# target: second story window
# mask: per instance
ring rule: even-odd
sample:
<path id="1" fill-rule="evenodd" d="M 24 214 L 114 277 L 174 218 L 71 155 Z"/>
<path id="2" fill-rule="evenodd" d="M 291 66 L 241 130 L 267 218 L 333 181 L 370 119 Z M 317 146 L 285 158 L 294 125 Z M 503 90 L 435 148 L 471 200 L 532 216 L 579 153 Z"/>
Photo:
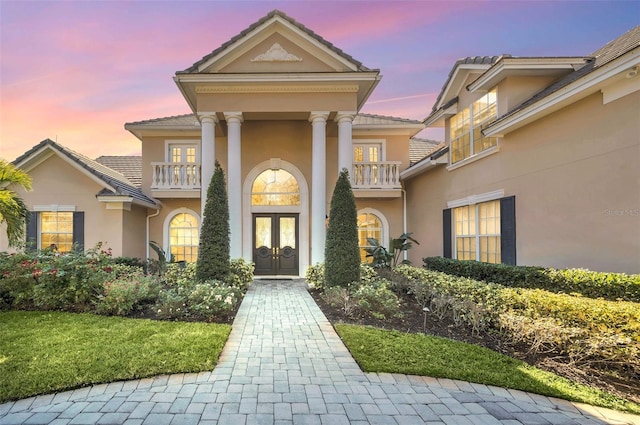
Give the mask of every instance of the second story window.
<path id="1" fill-rule="evenodd" d="M 355 185 L 372 184 L 378 183 L 379 163 L 383 160 L 382 143 L 354 143 L 353 148 L 353 159 L 354 165 L 353 178 Z"/>
<path id="2" fill-rule="evenodd" d="M 195 184 L 198 177 L 197 165 L 198 161 L 197 149 L 197 145 L 178 143 L 173 143 L 169 145 L 169 150 L 168 154 L 170 163 L 181 165 L 173 167 L 173 184 L 184 184 L 191 185 Z"/>
<path id="3" fill-rule="evenodd" d="M 482 129 L 487 125 L 497 119 L 497 99 L 496 90 L 494 89 L 489 92 L 450 119 L 450 141 L 451 162 L 452 164 L 479 153 L 497 144 L 497 138 L 485 137 L 482 133 Z"/>

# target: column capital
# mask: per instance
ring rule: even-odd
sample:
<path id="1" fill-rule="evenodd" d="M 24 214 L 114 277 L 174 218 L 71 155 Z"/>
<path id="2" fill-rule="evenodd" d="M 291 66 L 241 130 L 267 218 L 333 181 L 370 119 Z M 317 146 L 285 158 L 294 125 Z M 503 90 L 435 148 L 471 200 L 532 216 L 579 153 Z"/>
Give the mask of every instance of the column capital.
<path id="1" fill-rule="evenodd" d="M 238 120 L 241 124 L 244 120 L 242 112 L 224 112 L 224 116 L 226 121 L 228 122 Z"/>
<path id="2" fill-rule="evenodd" d="M 322 120 L 325 124 L 328 117 L 330 112 L 328 111 L 310 111 L 309 121 L 313 123 Z"/>
<path id="3" fill-rule="evenodd" d="M 357 114 L 357 112 L 353 111 L 338 111 L 335 117 L 334 121 L 338 123 L 344 122 L 347 121 L 352 122 L 355 118 Z"/>
<path id="4" fill-rule="evenodd" d="M 217 115 L 216 112 L 201 112 L 197 114 L 197 115 L 201 122 L 205 120 L 207 120 L 212 119 L 213 123 L 217 123 L 218 121 Z"/>

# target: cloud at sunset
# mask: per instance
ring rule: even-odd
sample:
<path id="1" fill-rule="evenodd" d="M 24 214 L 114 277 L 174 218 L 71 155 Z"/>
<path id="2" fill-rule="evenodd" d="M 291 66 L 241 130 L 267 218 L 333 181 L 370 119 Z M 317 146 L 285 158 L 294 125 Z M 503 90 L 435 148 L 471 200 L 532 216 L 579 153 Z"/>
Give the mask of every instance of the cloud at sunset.
<path id="1" fill-rule="evenodd" d="M 427 116 L 455 60 L 464 56 L 510 53 L 516 55 L 585 55 L 636 25 L 640 10 L 639 2 L 548 2 L 326 1 L 284 2 L 262 1 L 229 1 L 33 2 L 1 1 L 0 7 L 0 157 L 12 160 L 45 138 L 58 138 L 59 143 L 90 156 L 139 153 L 140 142 L 124 129 L 124 123 L 191 112 L 172 79 L 176 71 L 185 69 L 239 33 L 274 8 L 280 9 L 368 67 L 380 68 L 383 78 L 362 112 L 420 119 Z"/>

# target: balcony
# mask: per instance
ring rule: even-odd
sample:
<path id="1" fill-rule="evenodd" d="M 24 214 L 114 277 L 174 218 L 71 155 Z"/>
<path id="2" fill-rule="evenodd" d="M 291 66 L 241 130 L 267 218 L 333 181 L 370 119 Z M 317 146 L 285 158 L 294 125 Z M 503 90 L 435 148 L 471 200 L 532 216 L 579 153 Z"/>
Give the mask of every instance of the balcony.
<path id="1" fill-rule="evenodd" d="M 387 162 L 365 163 L 354 163 L 352 174 L 352 186 L 355 197 L 365 198 L 365 197 L 388 198 L 400 197 L 401 193 L 400 173 L 401 161 L 385 161 Z"/>
<path id="2" fill-rule="evenodd" d="M 155 162 L 151 163 L 152 169 L 151 190 L 153 196 L 158 197 L 193 198 L 199 198 L 201 186 L 201 165 L 197 163 Z"/>

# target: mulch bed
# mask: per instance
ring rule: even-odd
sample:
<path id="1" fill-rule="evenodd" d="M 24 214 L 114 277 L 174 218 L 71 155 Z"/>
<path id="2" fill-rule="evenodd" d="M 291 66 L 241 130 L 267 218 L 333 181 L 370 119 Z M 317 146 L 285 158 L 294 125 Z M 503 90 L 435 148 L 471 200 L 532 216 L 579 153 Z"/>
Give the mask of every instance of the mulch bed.
<path id="1" fill-rule="evenodd" d="M 548 353 L 533 355 L 528 353 L 528 347 L 524 345 L 511 345 L 502 340 L 497 332 L 488 332 L 478 335 L 474 335 L 469 326 L 456 326 L 450 318 L 439 319 L 434 315 L 427 314 L 427 319 L 425 323 L 423 309 L 408 296 L 401 297 L 401 307 L 403 317 L 380 320 L 367 315 L 363 315 L 352 317 L 345 314 L 341 309 L 333 307 L 325 302 L 318 290 L 310 289 L 309 292 L 325 315 L 332 324 L 341 323 L 372 326 L 379 328 L 410 333 L 421 333 L 479 345 L 526 362 L 541 369 L 549 371 L 574 381 L 612 393 L 640 404 L 640 377 L 628 376 L 616 377 L 597 369 L 590 369 L 578 368 L 569 364 L 557 353 Z"/>

